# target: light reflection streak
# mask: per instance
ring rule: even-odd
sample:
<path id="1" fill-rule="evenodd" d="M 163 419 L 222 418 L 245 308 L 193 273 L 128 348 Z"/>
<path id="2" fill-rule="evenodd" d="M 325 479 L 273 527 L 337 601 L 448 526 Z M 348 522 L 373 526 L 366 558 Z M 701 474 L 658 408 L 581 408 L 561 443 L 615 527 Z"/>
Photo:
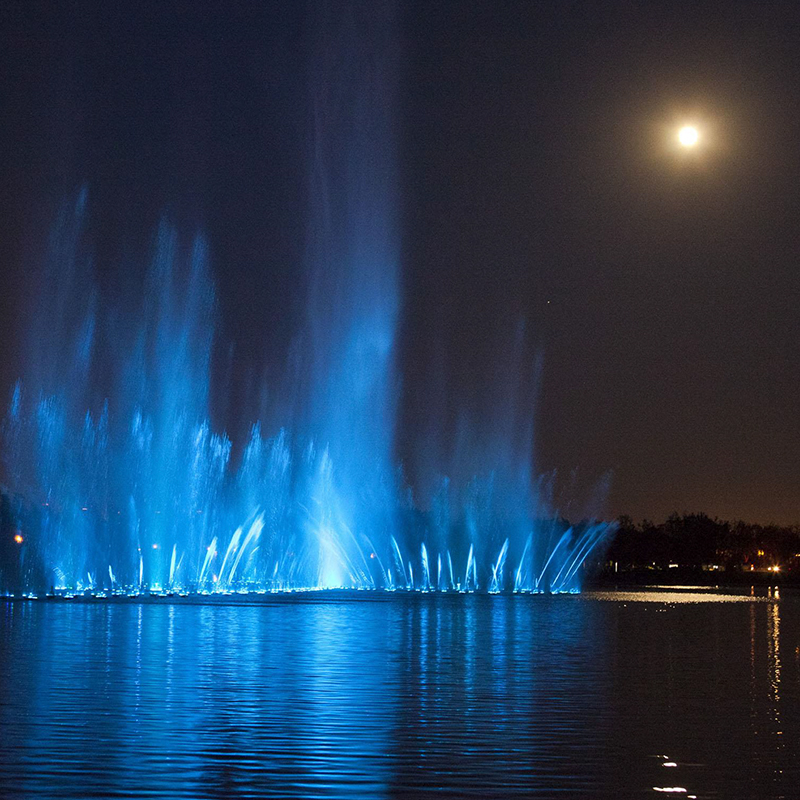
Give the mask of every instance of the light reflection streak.
<path id="1" fill-rule="evenodd" d="M 781 674 L 782 670 L 780 648 L 780 602 L 774 602 L 769 606 L 767 625 L 769 681 L 770 685 L 771 715 L 775 736 L 783 737 L 783 728 L 781 716 Z M 785 741 L 781 737 L 776 743 L 776 750 L 780 751 L 785 748 Z M 780 774 L 778 768 L 779 758 L 774 769 L 776 776 Z"/>

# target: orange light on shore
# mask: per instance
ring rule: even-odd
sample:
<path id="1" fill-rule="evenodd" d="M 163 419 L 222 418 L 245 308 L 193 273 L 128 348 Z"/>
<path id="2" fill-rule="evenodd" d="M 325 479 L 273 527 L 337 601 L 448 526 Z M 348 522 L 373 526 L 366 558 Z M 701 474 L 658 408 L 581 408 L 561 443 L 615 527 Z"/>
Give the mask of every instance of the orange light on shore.
<path id="1" fill-rule="evenodd" d="M 16 534 L 13 538 L 16 543 L 19 544 L 23 543 L 24 539 L 24 537 L 20 534 Z"/>

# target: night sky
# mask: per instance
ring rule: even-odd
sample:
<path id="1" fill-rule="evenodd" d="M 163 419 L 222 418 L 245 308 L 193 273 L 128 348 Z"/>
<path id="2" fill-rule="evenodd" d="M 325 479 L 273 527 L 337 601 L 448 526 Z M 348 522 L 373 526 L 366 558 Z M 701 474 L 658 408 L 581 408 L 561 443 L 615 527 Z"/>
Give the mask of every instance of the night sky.
<path id="1" fill-rule="evenodd" d="M 404 308 L 397 352 L 403 378 L 397 450 L 404 463 L 430 421 L 438 382 L 473 410 L 499 401 L 493 383 L 495 364 L 522 321 L 543 362 L 536 412 L 537 470 L 577 475 L 587 485 L 612 472 L 606 514 L 656 518 L 686 510 L 763 522 L 800 523 L 800 322 L 800 238 L 800 6 L 795 3 L 626 2 L 402 3 L 398 120 Z M 5 397 L 19 372 L 26 313 L 36 301 L 35 277 L 51 222 L 63 200 L 86 184 L 94 265 L 101 289 L 111 300 L 145 272 L 155 226 L 165 213 L 187 236 L 202 229 L 208 238 L 220 305 L 214 411 L 216 424 L 240 438 L 258 412 L 264 386 L 285 357 L 294 323 L 284 311 L 301 303 L 298 277 L 305 244 L 308 37 L 304 3 L 27 3 L 3 0 L 0 8 L 0 386 Z M 704 138 L 695 152 L 679 152 L 674 137 L 683 122 L 697 122 Z"/>

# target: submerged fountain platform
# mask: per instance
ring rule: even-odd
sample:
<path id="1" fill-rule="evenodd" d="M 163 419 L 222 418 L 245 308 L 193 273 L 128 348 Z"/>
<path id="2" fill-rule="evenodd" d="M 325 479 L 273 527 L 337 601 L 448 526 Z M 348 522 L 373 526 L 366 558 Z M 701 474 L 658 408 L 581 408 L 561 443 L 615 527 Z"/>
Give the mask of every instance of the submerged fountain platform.
<path id="1" fill-rule="evenodd" d="M 0 595 L 0 601 L 95 604 L 109 603 L 120 604 L 149 603 L 207 605 L 253 605 L 283 603 L 328 602 L 390 601 L 394 598 L 435 599 L 447 598 L 454 599 L 469 596 L 503 596 L 507 597 L 580 595 L 581 591 L 577 588 L 557 591 L 533 590 L 510 590 L 494 591 L 477 589 L 432 590 L 424 589 L 372 589 L 339 587 L 319 589 L 309 588 L 286 590 L 244 590 L 218 593 L 183 591 L 138 591 L 92 592 L 75 593 L 66 590 L 40 595 L 31 592 Z"/>

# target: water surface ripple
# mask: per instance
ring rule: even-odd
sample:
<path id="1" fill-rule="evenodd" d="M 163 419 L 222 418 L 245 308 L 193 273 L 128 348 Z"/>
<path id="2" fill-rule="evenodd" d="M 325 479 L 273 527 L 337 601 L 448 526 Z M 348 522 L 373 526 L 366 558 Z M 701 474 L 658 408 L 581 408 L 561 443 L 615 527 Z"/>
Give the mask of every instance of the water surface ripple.
<path id="1" fill-rule="evenodd" d="M 714 595 L 649 592 L 555 597 L 398 595 L 381 601 L 368 598 L 234 605 L 5 602 L 0 607 L 0 796 L 20 798 L 225 798 L 658 797 L 667 789 L 685 789 L 681 797 L 793 797 L 800 780 L 800 599 L 767 597 L 758 602 L 724 602 Z"/>

